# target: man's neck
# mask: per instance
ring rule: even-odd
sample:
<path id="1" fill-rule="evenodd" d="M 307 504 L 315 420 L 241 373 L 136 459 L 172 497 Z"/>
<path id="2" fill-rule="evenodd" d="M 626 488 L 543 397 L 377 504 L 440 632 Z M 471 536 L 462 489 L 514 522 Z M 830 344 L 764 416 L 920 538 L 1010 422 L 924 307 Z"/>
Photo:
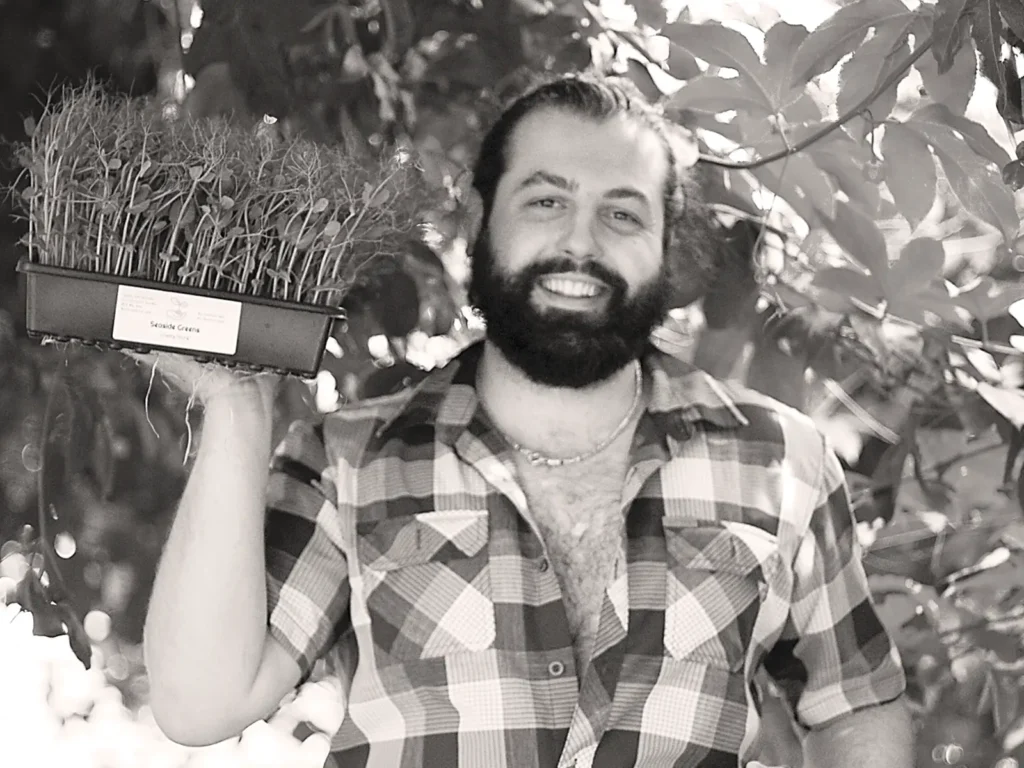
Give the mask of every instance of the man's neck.
<path id="1" fill-rule="evenodd" d="M 520 445 L 553 457 L 564 457 L 585 453 L 602 443 L 613 433 L 629 410 L 635 395 L 635 376 L 633 364 L 627 365 L 606 380 L 582 389 L 550 387 L 532 381 L 519 369 L 509 362 L 491 342 L 486 341 L 477 379 L 479 396 L 498 429 Z"/>

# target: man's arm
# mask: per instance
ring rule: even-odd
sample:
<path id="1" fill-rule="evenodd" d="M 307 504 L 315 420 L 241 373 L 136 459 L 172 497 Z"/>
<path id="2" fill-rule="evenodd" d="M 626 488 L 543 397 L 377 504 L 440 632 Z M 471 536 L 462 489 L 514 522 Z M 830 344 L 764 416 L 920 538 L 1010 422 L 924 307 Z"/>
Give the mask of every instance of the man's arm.
<path id="1" fill-rule="evenodd" d="M 223 387 L 207 399 L 202 433 L 196 460 L 171 529 L 152 592 L 145 629 L 145 654 L 151 688 L 151 706 L 158 724 L 171 739 L 187 745 L 211 744 L 236 734 L 273 709 L 300 678 L 299 665 L 268 633 L 264 546 L 265 498 L 270 452 L 273 386 L 251 379 L 242 383 L 222 381 Z"/>
<path id="2" fill-rule="evenodd" d="M 824 727 L 810 732 L 804 740 L 805 768 L 861 768 L 866 765 L 872 768 L 912 768 L 914 741 L 911 718 L 904 702 L 900 700 L 859 710 L 847 715 Z"/>

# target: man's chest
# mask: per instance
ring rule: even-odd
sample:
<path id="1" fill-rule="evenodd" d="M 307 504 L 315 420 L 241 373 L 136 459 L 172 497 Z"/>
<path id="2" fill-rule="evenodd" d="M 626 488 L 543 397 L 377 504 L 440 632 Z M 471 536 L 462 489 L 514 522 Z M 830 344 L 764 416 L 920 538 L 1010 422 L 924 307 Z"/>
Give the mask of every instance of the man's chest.
<path id="1" fill-rule="evenodd" d="M 613 457 L 581 467 L 570 466 L 556 469 L 519 465 L 519 478 L 528 502 L 528 512 L 538 529 L 562 590 L 568 621 L 578 650 L 584 650 L 596 631 L 604 592 L 625 566 L 625 518 L 622 495 L 625 462 L 623 458 Z"/>

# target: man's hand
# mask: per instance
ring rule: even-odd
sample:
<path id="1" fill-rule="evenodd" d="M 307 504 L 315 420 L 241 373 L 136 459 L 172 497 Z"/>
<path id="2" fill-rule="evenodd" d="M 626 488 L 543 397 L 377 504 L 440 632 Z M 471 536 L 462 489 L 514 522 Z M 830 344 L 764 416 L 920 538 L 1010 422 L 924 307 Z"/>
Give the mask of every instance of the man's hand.
<path id="1" fill-rule="evenodd" d="M 262 417 L 272 418 L 274 401 L 280 382 L 280 377 L 273 373 L 246 373 L 235 371 L 216 363 L 202 363 L 187 355 L 163 352 L 156 352 L 144 354 L 127 350 L 123 353 L 150 369 L 152 375 L 158 375 L 181 392 L 193 398 L 205 407 L 221 400 L 229 401 L 246 400 L 259 404 Z"/>

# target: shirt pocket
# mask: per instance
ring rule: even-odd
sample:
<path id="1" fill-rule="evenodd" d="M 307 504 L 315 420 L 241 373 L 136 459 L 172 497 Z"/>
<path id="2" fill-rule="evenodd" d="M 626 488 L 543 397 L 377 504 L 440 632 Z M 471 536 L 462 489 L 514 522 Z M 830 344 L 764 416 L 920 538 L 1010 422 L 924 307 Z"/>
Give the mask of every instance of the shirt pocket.
<path id="1" fill-rule="evenodd" d="M 357 525 L 357 547 L 364 587 L 364 597 L 379 665 L 448 656 L 453 654 L 482 651 L 493 647 L 495 639 L 495 615 L 491 592 L 488 550 L 489 525 L 487 511 L 435 511 Z"/>
<path id="2" fill-rule="evenodd" d="M 666 654 L 675 659 L 694 661 L 735 672 L 742 672 L 760 608 L 768 590 L 762 565 L 766 556 L 775 556 L 764 545 L 775 537 L 757 528 L 746 535 L 735 531 L 754 527 L 745 525 L 702 523 L 692 525 L 666 525 L 667 568 L 665 632 L 664 643 Z"/>

